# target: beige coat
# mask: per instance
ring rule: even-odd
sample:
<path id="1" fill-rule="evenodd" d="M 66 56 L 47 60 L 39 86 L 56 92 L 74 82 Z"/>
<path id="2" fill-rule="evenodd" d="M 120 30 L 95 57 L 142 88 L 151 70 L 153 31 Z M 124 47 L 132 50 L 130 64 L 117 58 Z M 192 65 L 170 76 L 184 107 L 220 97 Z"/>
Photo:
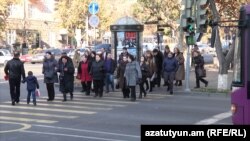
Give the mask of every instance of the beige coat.
<path id="1" fill-rule="evenodd" d="M 175 55 L 176 60 L 177 59 L 179 66 L 175 76 L 175 80 L 184 80 L 185 78 L 185 66 L 184 65 L 185 61 L 184 57 L 182 53 L 177 54 L 179 55 Z"/>

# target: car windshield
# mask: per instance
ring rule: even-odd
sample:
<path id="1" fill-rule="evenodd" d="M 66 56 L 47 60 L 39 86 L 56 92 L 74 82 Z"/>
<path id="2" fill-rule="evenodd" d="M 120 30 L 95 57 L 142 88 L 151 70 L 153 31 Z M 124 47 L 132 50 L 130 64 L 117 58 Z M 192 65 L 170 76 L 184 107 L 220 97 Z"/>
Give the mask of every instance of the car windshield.
<path id="1" fill-rule="evenodd" d="M 8 50 L 4 49 L 1 49 L 2 52 L 4 52 L 4 54 L 8 55 L 12 55 L 11 54 Z"/>

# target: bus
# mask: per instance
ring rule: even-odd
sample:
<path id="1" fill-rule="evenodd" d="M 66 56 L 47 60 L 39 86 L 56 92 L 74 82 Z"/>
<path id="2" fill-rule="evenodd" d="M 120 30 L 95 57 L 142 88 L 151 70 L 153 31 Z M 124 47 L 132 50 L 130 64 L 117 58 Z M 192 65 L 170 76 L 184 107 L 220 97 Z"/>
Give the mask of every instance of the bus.
<path id="1" fill-rule="evenodd" d="M 238 125 L 250 124 L 250 4 L 241 7 L 240 11 L 240 15 L 238 23 L 238 34 L 236 37 L 235 43 L 234 62 L 233 79 L 232 83 L 231 100 L 232 122 L 233 124 Z"/>

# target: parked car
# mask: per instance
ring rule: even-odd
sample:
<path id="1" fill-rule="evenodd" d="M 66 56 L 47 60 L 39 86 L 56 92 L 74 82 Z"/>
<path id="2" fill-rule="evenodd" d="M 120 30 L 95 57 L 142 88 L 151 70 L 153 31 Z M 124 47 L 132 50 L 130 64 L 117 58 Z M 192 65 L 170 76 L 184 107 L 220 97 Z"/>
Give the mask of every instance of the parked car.
<path id="1" fill-rule="evenodd" d="M 32 57 L 30 62 L 33 64 L 38 63 L 44 62 L 43 61 L 45 56 L 46 50 L 39 50 L 35 51 Z"/>
<path id="2" fill-rule="evenodd" d="M 95 52 L 100 52 L 102 47 L 103 48 L 108 52 L 111 52 L 111 44 L 99 44 L 94 47 Z"/>
<path id="3" fill-rule="evenodd" d="M 215 48 L 213 48 L 206 44 L 198 44 L 198 47 L 202 55 L 203 54 L 210 54 L 214 56 L 215 58 L 216 54 Z"/>
<path id="4" fill-rule="evenodd" d="M 26 55 L 22 55 L 18 58 L 23 62 L 30 62 L 32 58 L 32 55 L 30 54 L 24 54 Z"/>
<path id="5" fill-rule="evenodd" d="M 61 56 L 62 52 L 62 50 L 58 49 L 50 49 L 46 50 L 41 50 L 37 52 L 32 56 L 31 61 L 32 64 L 38 63 L 42 63 L 44 59 L 46 52 L 50 51 L 54 56 L 57 61 L 58 61 Z"/>
<path id="6" fill-rule="evenodd" d="M 7 62 L 13 58 L 13 56 L 11 54 L 9 50 L 5 49 L 0 49 L 0 65 L 6 65 Z"/>
<path id="7" fill-rule="evenodd" d="M 76 51 L 79 50 L 80 51 L 80 55 L 83 55 L 84 53 L 87 49 L 85 48 L 81 48 L 79 49 L 75 49 L 67 54 L 67 56 L 68 56 L 73 59 L 74 56 Z M 88 50 L 89 50 L 89 49 L 88 48 Z"/>

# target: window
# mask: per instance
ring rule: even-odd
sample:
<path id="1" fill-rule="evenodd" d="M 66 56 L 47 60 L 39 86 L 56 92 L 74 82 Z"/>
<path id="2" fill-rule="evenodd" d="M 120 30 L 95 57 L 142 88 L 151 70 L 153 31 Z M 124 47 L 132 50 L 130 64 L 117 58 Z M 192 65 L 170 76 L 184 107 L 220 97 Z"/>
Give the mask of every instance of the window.
<path id="1" fill-rule="evenodd" d="M 35 15 L 33 15 L 35 12 L 35 7 L 31 4 L 29 4 L 28 7 L 28 18 L 31 18 Z"/>
<path id="2" fill-rule="evenodd" d="M 10 14 L 9 12 L 10 16 L 15 16 L 17 12 L 17 6 L 15 5 L 11 5 L 9 6 L 10 12 L 9 10 Z"/>
<path id="3" fill-rule="evenodd" d="M 244 53 L 242 56 L 242 50 L 244 50 L 244 48 L 242 48 L 243 44 L 241 43 L 244 43 L 244 38 L 240 37 L 244 35 L 244 32 L 243 34 L 241 30 L 239 34 L 240 35 L 236 38 L 235 45 L 234 60 L 234 64 L 233 79 L 233 83 L 236 84 L 241 84 L 242 86 L 243 82 L 243 69 L 242 64 L 243 66 Z"/>
<path id="4" fill-rule="evenodd" d="M 0 56 L 4 56 L 2 52 L 0 52 Z"/>

